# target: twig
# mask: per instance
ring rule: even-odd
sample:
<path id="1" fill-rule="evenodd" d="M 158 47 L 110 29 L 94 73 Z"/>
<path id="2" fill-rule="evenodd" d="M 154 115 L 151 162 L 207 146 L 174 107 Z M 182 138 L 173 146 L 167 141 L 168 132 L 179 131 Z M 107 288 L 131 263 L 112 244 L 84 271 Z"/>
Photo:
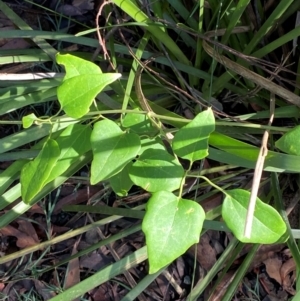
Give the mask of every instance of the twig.
<path id="1" fill-rule="evenodd" d="M 253 221 L 254 213 L 259 186 L 262 174 L 265 159 L 267 155 L 268 151 L 268 146 L 269 130 L 265 130 L 262 140 L 262 145 L 258 157 L 255 168 L 254 175 L 248 208 L 245 225 L 244 234 L 245 238 L 250 238 L 251 234 Z M 270 101 L 270 116 L 268 124 L 270 126 L 272 123 L 274 118 L 275 102 L 275 95 L 271 92 Z"/>
<path id="2" fill-rule="evenodd" d="M 164 133 L 166 138 L 170 143 L 174 137 L 171 132 L 167 132 L 165 127 L 164 126 L 159 120 L 155 120 L 155 118 L 151 117 L 151 113 L 153 113 L 153 111 L 151 107 L 148 102 L 147 98 L 144 95 L 143 90 L 142 92 L 141 77 L 142 71 L 144 70 L 144 66 L 145 66 L 152 61 L 155 58 L 151 58 L 145 62 L 143 62 L 143 65 L 138 66 L 135 77 L 135 89 L 138 100 L 142 109 L 146 112 L 148 112 L 148 115 L 151 121 L 156 128 L 157 126 L 159 130 L 165 130 Z"/>
<path id="3" fill-rule="evenodd" d="M 109 4 L 113 3 L 112 1 L 108 0 L 107 0 L 103 2 L 99 8 L 98 12 L 96 16 L 96 26 L 99 45 L 95 51 L 94 52 L 91 61 L 94 62 L 96 58 L 102 49 L 104 59 L 107 59 L 110 66 L 111 66 L 112 70 L 116 70 L 116 68 L 112 62 L 112 61 L 108 53 L 106 46 L 106 40 L 115 30 L 116 29 L 112 29 L 103 39 L 101 33 L 100 34 L 99 18 L 101 16 L 104 6 Z M 109 16 L 106 18 L 108 19 L 110 15 L 109 13 Z"/>
<path id="4" fill-rule="evenodd" d="M 97 33 L 99 44 L 100 47 L 98 47 L 93 56 L 93 60 L 95 55 L 96 56 L 97 56 L 100 50 L 102 48 L 104 56 L 104 59 L 108 58 L 110 62 L 108 51 L 107 53 L 107 49 L 105 45 L 105 39 L 102 39 L 101 32 L 100 34 L 99 17 L 101 16 L 104 6 L 109 4 L 112 2 L 109 0 L 108 1 L 104 1 L 99 8 L 96 16 L 96 20 Z M 98 53 L 97 52 L 98 50 Z"/>
<path id="5" fill-rule="evenodd" d="M 180 297 L 183 293 L 183 290 L 180 285 L 179 286 L 173 276 L 169 273 L 167 269 L 162 272 L 162 273 L 164 276 L 169 282 L 168 284 L 172 284 L 171 285 L 175 290 Z"/>
<path id="6" fill-rule="evenodd" d="M 257 196 L 261 177 L 264 163 L 266 157 L 268 152 L 267 145 L 269 134 L 269 130 L 264 132 L 262 141 L 262 145 L 260 150 L 256 164 L 252 186 L 250 197 L 247 214 L 245 223 L 244 234 L 245 237 L 250 238 L 251 234 L 253 219 L 256 201 Z M 270 116 L 268 126 L 272 124 L 274 118 L 275 102 L 275 97 L 274 93 L 271 93 L 270 100 Z M 281 70 L 281 66 L 275 70 L 275 75 Z M 287 61 L 288 57 L 283 60 L 282 67 L 285 63 Z M 270 80 L 274 80 L 274 76 L 270 76 Z M 257 92 L 262 88 L 260 86 Z"/>

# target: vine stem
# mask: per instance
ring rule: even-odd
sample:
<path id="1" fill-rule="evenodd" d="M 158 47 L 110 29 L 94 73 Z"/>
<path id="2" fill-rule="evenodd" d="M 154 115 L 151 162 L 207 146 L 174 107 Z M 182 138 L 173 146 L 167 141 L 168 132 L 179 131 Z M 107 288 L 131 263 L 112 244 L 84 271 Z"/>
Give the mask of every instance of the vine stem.
<path id="1" fill-rule="evenodd" d="M 206 177 L 204 176 L 200 176 L 198 177 L 203 179 L 212 186 L 221 192 L 225 195 L 228 195 L 225 190 L 224 190 L 220 187 L 215 184 Z"/>
<path id="2" fill-rule="evenodd" d="M 190 172 L 193 162 L 191 160 L 190 163 L 189 167 L 185 172 L 184 177 L 183 175 L 180 185 L 179 192 L 179 196 L 181 199 L 183 191 L 183 187 L 185 182 L 186 177 L 187 177 L 189 172 Z"/>
<path id="3" fill-rule="evenodd" d="M 292 128 L 284 127 L 278 127 L 267 125 L 263 125 L 250 123 L 232 122 L 220 121 L 216 121 L 216 126 L 224 126 L 243 127 L 268 130 L 280 132 L 287 132 Z M 118 110 L 108 110 L 89 112 L 84 116 L 95 116 L 109 114 L 116 114 L 120 113 L 121 114 L 126 113 L 141 114 L 146 115 L 150 113 L 146 111 L 128 110 L 116 109 Z M 177 122 L 177 121 L 188 124 L 191 120 L 183 118 L 179 118 L 161 115 L 151 112 L 151 117 L 163 120 L 167 120 Z M 14 121 L 0 120 L 0 124 L 22 124 L 22 121 Z M 59 121 L 62 117 L 64 118 L 68 117 L 66 115 L 62 116 L 58 116 L 56 117 L 51 117 L 52 122 Z M 45 119 L 44 121 L 38 120 L 41 123 L 45 123 L 49 121 Z M 71 121 L 74 118 L 69 117 Z M 58 113 L 62 111 L 60 110 Z"/>

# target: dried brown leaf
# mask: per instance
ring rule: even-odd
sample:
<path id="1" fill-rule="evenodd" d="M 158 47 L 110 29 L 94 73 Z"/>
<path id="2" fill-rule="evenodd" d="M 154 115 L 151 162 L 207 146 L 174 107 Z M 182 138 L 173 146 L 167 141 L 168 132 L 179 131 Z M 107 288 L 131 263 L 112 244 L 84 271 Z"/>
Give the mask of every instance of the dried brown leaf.
<path id="1" fill-rule="evenodd" d="M 100 270 L 103 267 L 111 263 L 111 259 L 101 254 L 94 252 L 91 255 L 83 256 L 80 258 L 80 267 L 83 268 L 87 268 L 96 271 Z"/>
<path id="2" fill-rule="evenodd" d="M 85 13 L 90 10 L 93 10 L 94 6 L 93 0 L 73 0 L 73 6 L 81 10 L 83 14 L 84 13 Z"/>
<path id="3" fill-rule="evenodd" d="M 2 49 L 10 49 L 8 50 L 15 49 L 26 49 L 31 47 L 31 44 L 25 40 L 23 39 L 18 38 L 14 38 L 7 41 L 1 48 Z"/>
<path id="4" fill-rule="evenodd" d="M 282 260 L 279 259 L 277 255 L 278 254 L 272 254 L 271 256 L 264 261 L 264 263 L 266 267 L 266 271 L 269 276 L 270 277 L 274 279 L 281 285 L 282 283 L 282 279 L 280 273 L 280 269 L 282 265 Z"/>
<path id="5" fill-rule="evenodd" d="M 51 298 L 55 297 L 56 294 L 52 291 L 49 290 L 45 284 L 41 281 L 34 279 L 33 280 L 33 281 L 35 285 L 36 291 L 43 297 L 44 301 L 50 300 Z"/>
<path id="6" fill-rule="evenodd" d="M 0 230 L 1 234 L 5 236 L 13 236 L 17 238 L 17 246 L 22 249 L 28 247 L 35 245 L 37 243 L 33 237 L 29 236 L 13 227 L 8 225 Z"/>
<path id="7" fill-rule="evenodd" d="M 229 271 L 229 272 L 225 274 L 225 275 L 221 281 L 217 286 L 211 295 L 208 301 L 220 301 L 225 293 L 229 285 L 235 277 L 236 271 Z"/>
<path id="8" fill-rule="evenodd" d="M 28 221 L 26 220 L 20 219 L 16 222 L 20 225 L 19 226 L 18 230 L 33 238 L 37 244 L 38 242 L 39 244 L 39 239 L 37 235 L 36 231 L 32 224 Z"/>
<path id="9" fill-rule="evenodd" d="M 197 261 L 200 263 L 201 267 L 207 271 L 209 271 L 216 261 L 216 252 L 214 248 L 210 245 L 210 238 L 209 236 L 206 232 L 205 234 L 201 236 L 200 242 L 197 246 Z M 189 249 L 189 253 L 193 256 L 195 253 L 195 246 L 193 246 Z"/>
<path id="10" fill-rule="evenodd" d="M 59 12 L 65 15 L 72 16 L 77 16 L 82 15 L 89 11 L 89 10 L 93 10 L 94 6 L 94 5 L 93 1 L 89 0 L 74 0 L 72 3 L 72 5 L 68 4 L 65 4 L 61 5 L 58 9 Z"/>
<path id="11" fill-rule="evenodd" d="M 73 205 L 81 203 L 87 201 L 88 199 L 89 198 L 99 191 L 99 188 L 90 186 L 92 187 L 89 187 L 89 196 L 86 187 L 85 189 L 81 189 L 65 197 L 58 201 L 54 209 L 53 214 L 56 214 L 61 211 L 62 207 L 65 205 Z"/>
<path id="12" fill-rule="evenodd" d="M 105 283 L 100 286 L 101 287 L 95 288 L 91 293 L 91 297 L 92 295 L 93 300 L 98 301 L 111 301 L 110 294 L 109 296 L 108 289 L 108 284 Z"/>
<path id="13" fill-rule="evenodd" d="M 39 204 L 34 204 L 27 212 L 28 214 L 29 212 L 31 216 L 32 215 L 36 213 L 44 215 L 45 213 L 44 211 Z"/>
<path id="14" fill-rule="evenodd" d="M 295 259 L 291 258 L 288 260 L 281 266 L 280 273 L 282 280 L 282 285 L 284 289 L 285 290 L 291 294 L 294 295 L 297 293 L 293 287 L 295 280 L 296 265 L 294 260 Z"/>

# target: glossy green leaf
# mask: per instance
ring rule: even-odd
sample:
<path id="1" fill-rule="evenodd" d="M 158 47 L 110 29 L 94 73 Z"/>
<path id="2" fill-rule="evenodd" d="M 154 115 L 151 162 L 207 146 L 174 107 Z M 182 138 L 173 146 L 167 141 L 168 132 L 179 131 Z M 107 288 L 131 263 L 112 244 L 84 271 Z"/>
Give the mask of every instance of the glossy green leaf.
<path id="1" fill-rule="evenodd" d="M 95 184 L 105 179 L 107 179 L 113 176 L 122 170 L 126 164 L 136 157 L 141 147 L 139 136 L 133 133 L 127 133 L 122 131 L 116 123 L 110 120 L 103 120 L 95 123 L 91 136 L 91 143 L 94 156 L 91 167 L 91 184 Z"/>
<path id="2" fill-rule="evenodd" d="M 280 139 L 276 141 L 275 146 L 282 151 L 286 153 L 299 156 L 300 154 L 300 126 L 296 126 L 296 127 L 284 134 Z"/>
<path id="3" fill-rule="evenodd" d="M 81 75 L 67 80 L 62 83 L 58 88 L 57 93 L 58 99 L 63 109 L 67 115 L 73 118 L 80 118 L 88 113 L 91 105 L 96 96 L 108 85 L 113 82 L 120 77 L 120 74 L 105 74 L 97 75 L 90 74 L 86 75 Z M 84 85 L 86 89 L 82 90 L 82 85 Z"/>
<path id="4" fill-rule="evenodd" d="M 30 114 L 25 116 L 22 119 L 23 128 L 28 128 L 32 126 L 32 125 L 37 119 L 36 115 L 33 113 Z"/>
<path id="5" fill-rule="evenodd" d="M 222 215 L 224 220 L 228 227 L 241 242 L 248 243 L 252 243 L 271 244 L 276 242 L 286 231 L 286 225 L 285 223 L 279 214 L 274 208 L 257 198 L 252 228 L 251 237 L 247 239 L 244 235 L 244 230 L 246 217 L 250 196 L 250 192 L 242 189 L 235 189 L 233 190 L 226 191 L 226 195 L 222 207 Z"/>
<path id="6" fill-rule="evenodd" d="M 57 90 L 57 96 L 63 110 L 71 117 L 76 118 L 80 118 L 89 112 L 89 109 L 94 99 L 105 87 L 119 78 L 120 78 L 121 74 L 115 73 L 102 73 L 99 67 L 92 63 L 69 54 L 63 55 L 58 54 L 56 58 L 58 63 L 64 65 L 66 70 L 66 75 L 62 83 Z"/>
<path id="7" fill-rule="evenodd" d="M 156 135 L 158 131 L 157 128 L 154 128 L 149 118 L 144 114 L 132 113 L 128 113 L 124 118 L 122 122 L 122 126 L 126 128 L 130 128 L 131 131 L 138 134 L 151 135 L 151 136 Z"/>
<path id="8" fill-rule="evenodd" d="M 55 139 L 61 151 L 60 155 L 47 180 L 46 183 L 48 183 L 54 180 L 61 175 L 82 155 L 87 152 L 91 149 L 90 137 L 92 131 L 90 127 L 86 125 L 76 124 L 71 124 Z"/>
<path id="9" fill-rule="evenodd" d="M 157 137 L 153 138 L 146 138 L 141 140 L 141 148 L 139 152 L 139 156 L 140 155 L 145 151 L 148 149 L 155 149 L 166 150 L 165 146 L 162 140 L 158 135 Z"/>
<path id="10" fill-rule="evenodd" d="M 133 163 L 131 162 L 130 162 L 122 169 L 123 170 L 109 179 L 109 182 L 113 190 L 118 196 L 123 197 L 128 195 L 128 191 L 129 191 L 133 184 L 129 176 L 129 169 Z"/>
<path id="11" fill-rule="evenodd" d="M 44 144 L 42 149 L 36 158 L 32 161 L 27 163 L 22 169 L 20 178 L 21 186 L 21 191 L 22 197 L 24 202 L 28 204 L 42 189 L 45 185 L 49 177 L 51 172 L 55 165 L 58 159 L 60 154 L 60 150 L 58 145 L 56 141 L 49 138 Z"/>
<path id="12" fill-rule="evenodd" d="M 64 65 L 64 66 L 66 70 L 66 74 L 64 80 L 77 76 L 84 74 L 102 74 L 101 70 L 97 65 L 92 62 L 83 59 L 73 55 L 69 54 L 63 54 L 58 53 L 56 56 L 56 62 L 59 64 Z"/>
<path id="13" fill-rule="evenodd" d="M 180 129 L 175 135 L 172 144 L 172 148 L 176 155 L 180 157 L 188 160 L 192 162 L 205 158 L 208 154 L 208 142 L 209 136 L 215 129 L 215 122 L 213 113 L 210 108 L 200 113 L 190 122 L 185 126 Z"/>
<path id="14" fill-rule="evenodd" d="M 184 170 L 179 161 L 165 150 L 159 149 L 155 149 L 149 148 L 144 152 L 132 166 L 129 171 L 129 175 L 131 179 L 136 185 L 141 187 L 147 191 L 152 192 L 156 192 L 162 190 L 169 191 L 173 191 L 179 188 L 182 178 L 184 174 Z"/>
<path id="15" fill-rule="evenodd" d="M 165 266 L 170 263 L 184 253 L 185 253 L 188 248 L 199 241 L 200 235 L 205 217 L 205 212 L 199 204 L 193 201 L 179 198 L 170 192 L 164 191 L 161 191 L 154 193 L 147 203 L 146 213 L 142 225 L 142 229 L 145 234 L 150 268 L 149 273 L 154 273 Z"/>

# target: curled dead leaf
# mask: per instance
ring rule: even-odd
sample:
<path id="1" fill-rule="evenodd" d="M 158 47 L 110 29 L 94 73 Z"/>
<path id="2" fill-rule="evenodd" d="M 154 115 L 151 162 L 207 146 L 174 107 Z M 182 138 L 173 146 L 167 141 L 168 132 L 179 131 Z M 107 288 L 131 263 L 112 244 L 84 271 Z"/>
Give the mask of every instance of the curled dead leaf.
<path id="1" fill-rule="evenodd" d="M 295 289 L 293 287 L 294 284 L 296 279 L 296 266 L 295 262 L 293 258 L 291 258 L 288 260 L 281 266 L 280 273 L 282 279 L 282 283 L 283 289 L 290 293 L 290 294 L 295 295 L 296 293 Z"/>
<path id="2" fill-rule="evenodd" d="M 21 249 L 35 245 L 36 245 L 37 242 L 35 240 L 32 236 L 28 236 L 28 235 L 20 231 L 13 227 L 8 225 L 0 230 L 0 233 L 5 236 L 13 236 L 17 238 L 17 243 L 16 241 L 17 246 Z"/>
<path id="3" fill-rule="evenodd" d="M 280 274 L 280 270 L 282 265 L 282 260 L 279 259 L 277 254 L 275 253 L 273 253 L 270 257 L 265 260 L 264 263 L 266 267 L 266 271 L 269 276 L 270 277 L 274 279 L 281 285 L 282 285 L 282 278 Z"/>

